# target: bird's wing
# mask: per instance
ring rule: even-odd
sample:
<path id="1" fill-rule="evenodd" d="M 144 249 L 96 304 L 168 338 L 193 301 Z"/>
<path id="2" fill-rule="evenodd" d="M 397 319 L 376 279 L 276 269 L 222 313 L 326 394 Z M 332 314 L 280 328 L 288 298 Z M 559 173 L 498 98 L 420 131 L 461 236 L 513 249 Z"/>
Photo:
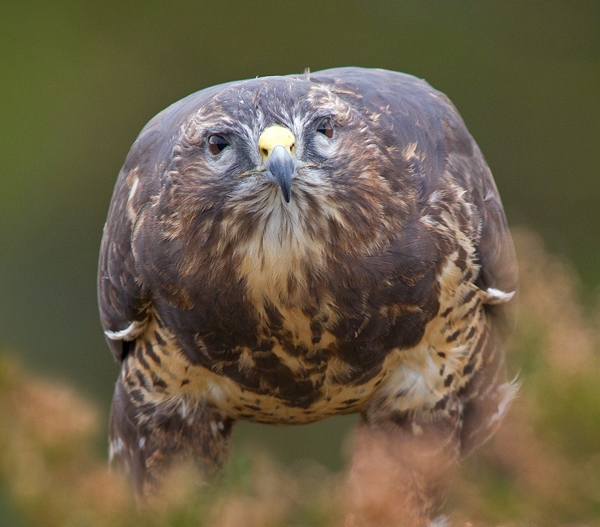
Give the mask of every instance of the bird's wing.
<path id="1" fill-rule="evenodd" d="M 152 300 L 144 288 L 132 246 L 132 242 L 143 221 L 145 208 L 152 205 L 154 197 L 158 195 L 163 174 L 168 168 L 173 155 L 173 148 L 191 117 L 209 100 L 228 84 L 212 87 L 193 94 L 173 104 L 154 117 L 143 129 L 133 145 L 118 176 L 104 229 L 99 260 L 98 283 L 99 310 L 106 338 L 116 360 L 122 361 L 127 352 L 126 342 L 133 340 L 143 332 Z"/>
<path id="2" fill-rule="evenodd" d="M 514 302 L 509 302 L 517 288 L 518 281 L 515 251 L 497 188 L 484 158 L 455 107 L 444 94 L 432 88 L 428 83 L 411 75 L 385 70 L 366 70 L 362 68 L 336 68 L 314 73 L 310 78 L 329 85 L 341 97 L 350 100 L 354 106 L 375 117 L 380 137 L 384 145 L 391 147 L 389 153 L 401 167 L 406 158 L 402 149 L 411 149 L 412 164 L 407 171 L 414 177 L 418 200 L 414 207 L 423 210 L 434 193 L 447 185 L 448 175 L 464 193 L 463 200 L 474 208 L 470 228 L 477 233 L 474 247 L 480 268 L 476 283 L 486 294 L 489 309 L 495 316 L 498 326 L 504 329 L 511 325 L 514 314 Z M 392 148 L 399 148 L 400 152 L 392 152 Z"/>
<path id="3" fill-rule="evenodd" d="M 479 289 L 489 318 L 478 338 L 481 360 L 460 397 L 463 403 L 461 442 L 461 453 L 465 455 L 488 438 L 497 427 L 517 390 L 516 384 L 507 382 L 502 341 L 507 329 L 512 325 L 515 301 L 510 302 L 517 288 L 517 268 L 514 247 L 497 189 L 484 158 L 456 109 L 446 96 L 430 87 L 426 82 L 404 74 L 380 70 L 367 72 L 359 68 L 344 68 L 318 72 L 315 77 L 332 86 L 338 95 L 352 101 L 354 106 L 369 114 L 380 138 L 403 178 L 412 182 L 414 191 L 411 198 L 406 193 L 398 199 L 412 199 L 417 216 L 431 215 L 435 218 L 436 207 L 431 205 L 439 196 L 448 195 L 451 189 L 458 206 L 467 212 L 457 214 L 454 219 L 459 228 L 471 241 L 476 273 L 472 280 Z M 436 241 L 437 257 L 430 260 L 435 266 L 451 251 Z M 420 236 L 419 245 L 432 243 Z M 406 167 L 406 158 L 411 157 L 412 166 Z"/>

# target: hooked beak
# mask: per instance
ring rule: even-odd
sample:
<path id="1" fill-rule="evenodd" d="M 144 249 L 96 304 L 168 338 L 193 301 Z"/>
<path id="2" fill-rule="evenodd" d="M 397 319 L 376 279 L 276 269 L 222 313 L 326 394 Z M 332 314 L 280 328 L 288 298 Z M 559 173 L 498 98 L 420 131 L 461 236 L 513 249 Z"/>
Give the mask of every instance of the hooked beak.
<path id="1" fill-rule="evenodd" d="M 272 152 L 265 164 L 266 172 L 267 177 L 277 183 L 280 187 L 285 201 L 289 204 L 291 197 L 291 191 L 292 177 L 295 171 L 297 164 L 287 149 L 281 145 L 277 145 Z"/>
<path id="2" fill-rule="evenodd" d="M 289 129 L 279 126 L 271 126 L 264 130 L 259 139 L 258 146 L 263 159 L 264 173 L 268 179 L 278 184 L 285 200 L 289 204 L 291 197 L 291 193 L 292 179 L 298 164 L 293 154 L 295 146 L 295 138 Z"/>

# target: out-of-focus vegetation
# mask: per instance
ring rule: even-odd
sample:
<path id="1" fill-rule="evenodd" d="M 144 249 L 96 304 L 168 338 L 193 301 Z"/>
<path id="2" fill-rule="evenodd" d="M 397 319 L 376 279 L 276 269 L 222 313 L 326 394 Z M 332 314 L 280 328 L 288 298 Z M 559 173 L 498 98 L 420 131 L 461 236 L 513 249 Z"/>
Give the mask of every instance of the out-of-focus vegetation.
<path id="1" fill-rule="evenodd" d="M 447 509 L 455 526 L 600 526 L 600 337 L 593 319 L 586 315 L 577 299 L 577 281 L 568 265 L 545 251 L 539 238 L 524 230 L 516 233 L 521 272 L 520 313 L 516 329 L 508 349 L 512 371 L 520 369 L 521 392 L 496 436 L 462 465 L 454 482 Z M 93 439 L 98 430 L 98 410 L 69 387 L 35 377 L 6 356 L 0 362 L 0 471 L 7 484 L 11 510 L 27 527 L 190 526 L 227 527 L 340 526 L 344 524 L 345 494 L 344 472 L 332 473 L 312 462 L 282 469 L 268 455 L 237 451 L 224 476 L 216 485 L 198 486 L 188 468 L 181 468 L 172 475 L 163 499 L 139 513 L 127 484 L 106 468 L 105 461 L 94 454 Z"/>

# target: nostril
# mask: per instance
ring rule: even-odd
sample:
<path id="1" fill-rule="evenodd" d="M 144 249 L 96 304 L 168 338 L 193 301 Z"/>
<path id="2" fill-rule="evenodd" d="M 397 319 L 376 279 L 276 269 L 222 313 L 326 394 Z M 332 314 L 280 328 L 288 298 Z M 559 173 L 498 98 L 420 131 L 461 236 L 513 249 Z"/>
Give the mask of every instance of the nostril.
<path id="1" fill-rule="evenodd" d="M 262 155 L 266 157 L 268 156 L 268 150 L 266 148 L 262 148 L 261 151 Z"/>
<path id="2" fill-rule="evenodd" d="M 295 143 L 291 143 L 293 144 L 290 147 L 290 152 L 292 152 L 293 154 L 295 147 Z"/>

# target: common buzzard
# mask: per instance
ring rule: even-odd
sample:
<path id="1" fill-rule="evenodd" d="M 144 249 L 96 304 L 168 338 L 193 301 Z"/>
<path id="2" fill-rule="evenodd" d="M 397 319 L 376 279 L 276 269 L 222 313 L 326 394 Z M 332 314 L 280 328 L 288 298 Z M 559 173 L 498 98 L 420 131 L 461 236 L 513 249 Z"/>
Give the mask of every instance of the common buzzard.
<path id="1" fill-rule="evenodd" d="M 110 455 L 133 479 L 139 495 L 151 493 L 172 460 L 193 458 L 207 475 L 218 470 L 227 456 L 233 424 L 239 419 L 274 424 L 301 424 L 340 414 L 361 413 L 363 431 L 414 439 L 411 445 L 430 445 L 450 466 L 493 433 L 516 390 L 506 379 L 502 338 L 509 325 L 517 277 L 513 246 L 498 193 L 488 166 L 451 101 L 422 80 L 409 75 L 377 69 L 341 68 L 299 75 L 267 77 L 228 83 L 201 90 L 168 107 L 148 123 L 133 145 L 118 178 L 104 231 L 99 266 L 99 301 L 102 323 L 113 355 L 121 364 L 110 417 Z M 445 478 L 417 466 L 414 478 L 416 517 L 434 517 L 442 499 L 424 496 Z"/>

